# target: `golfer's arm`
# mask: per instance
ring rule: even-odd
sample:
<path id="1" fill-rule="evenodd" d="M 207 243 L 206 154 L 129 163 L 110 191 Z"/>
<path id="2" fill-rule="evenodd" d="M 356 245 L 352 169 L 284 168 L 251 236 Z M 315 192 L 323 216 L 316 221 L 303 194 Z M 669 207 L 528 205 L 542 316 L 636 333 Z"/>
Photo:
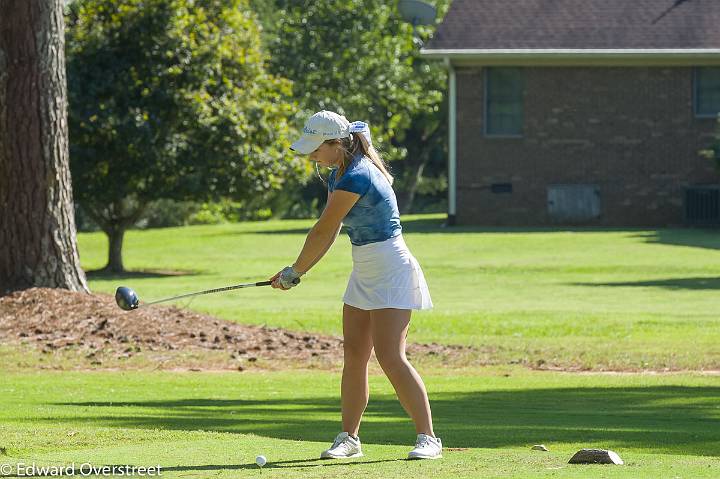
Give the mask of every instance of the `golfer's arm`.
<path id="1" fill-rule="evenodd" d="M 305 273 L 315 264 L 321 259 L 328 250 L 335 236 L 333 231 L 326 227 L 321 226 L 319 220 L 307 236 L 302 250 L 293 266 L 295 270 L 301 273 Z"/>
<path id="2" fill-rule="evenodd" d="M 342 222 L 338 227 L 336 231 L 331 237 L 329 241 L 316 259 L 309 265 L 308 270 L 310 269 L 327 253 L 339 234 L 342 227 Z"/>
<path id="3" fill-rule="evenodd" d="M 335 233 L 325 247 L 321 252 L 318 257 L 315 258 L 309 266 L 308 270 L 310 269 L 327 253 L 339 234 L 342 227 L 342 221 L 337 229 Z M 331 196 L 331 192 L 329 190 L 328 193 L 326 203 L 326 209 L 330 201 Z"/>
<path id="4" fill-rule="evenodd" d="M 327 205 L 320 218 L 310 231 L 306 239 L 302 250 L 293 266 L 298 272 L 305 273 L 321 259 L 329 249 L 336 238 L 342 225 L 342 221 L 348 212 L 359 198 L 360 196 L 357 194 L 340 190 L 336 190 L 330 197 Z"/>

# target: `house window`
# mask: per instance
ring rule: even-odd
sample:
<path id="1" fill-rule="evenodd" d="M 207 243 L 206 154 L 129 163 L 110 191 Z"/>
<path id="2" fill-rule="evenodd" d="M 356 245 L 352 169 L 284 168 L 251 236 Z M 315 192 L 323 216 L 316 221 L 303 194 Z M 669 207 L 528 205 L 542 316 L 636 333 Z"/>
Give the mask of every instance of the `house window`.
<path id="1" fill-rule="evenodd" d="M 489 136 L 522 136 L 523 130 L 524 109 L 523 105 L 524 79 L 523 68 L 486 68 L 484 81 L 485 87 L 485 134 Z"/>
<path id="2" fill-rule="evenodd" d="M 694 94 L 695 100 L 695 115 L 699 117 L 716 117 L 720 112 L 720 68 L 716 67 L 695 68 Z"/>

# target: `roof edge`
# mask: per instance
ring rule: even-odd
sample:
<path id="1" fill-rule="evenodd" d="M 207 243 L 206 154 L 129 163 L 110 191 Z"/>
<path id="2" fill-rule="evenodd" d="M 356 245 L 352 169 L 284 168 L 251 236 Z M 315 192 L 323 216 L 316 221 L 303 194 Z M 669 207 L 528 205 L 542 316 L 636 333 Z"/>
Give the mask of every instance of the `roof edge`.
<path id="1" fill-rule="evenodd" d="M 668 63 L 708 62 L 714 64 L 720 64 L 720 48 L 716 49 L 501 49 L 421 49 L 420 54 L 427 59 L 445 60 L 455 64 L 504 64 L 511 62 L 529 64 L 611 64 L 615 62 L 626 64 L 634 62 L 663 64 Z"/>
<path id="2" fill-rule="evenodd" d="M 659 55 L 716 54 L 720 54 L 720 48 L 715 49 L 421 49 L 420 53 L 424 55 L 454 56 L 503 55 L 535 55 L 539 54 L 556 55 L 589 55 Z"/>

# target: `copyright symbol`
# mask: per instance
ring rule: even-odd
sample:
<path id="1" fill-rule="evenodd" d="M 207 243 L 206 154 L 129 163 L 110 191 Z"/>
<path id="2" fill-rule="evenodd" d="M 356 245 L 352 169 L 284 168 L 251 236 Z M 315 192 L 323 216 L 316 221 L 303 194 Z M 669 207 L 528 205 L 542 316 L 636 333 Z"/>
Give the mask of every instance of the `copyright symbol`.
<path id="1" fill-rule="evenodd" d="M 13 470 L 12 465 L 10 464 L 0 464 L 0 475 L 7 476 L 12 474 Z"/>

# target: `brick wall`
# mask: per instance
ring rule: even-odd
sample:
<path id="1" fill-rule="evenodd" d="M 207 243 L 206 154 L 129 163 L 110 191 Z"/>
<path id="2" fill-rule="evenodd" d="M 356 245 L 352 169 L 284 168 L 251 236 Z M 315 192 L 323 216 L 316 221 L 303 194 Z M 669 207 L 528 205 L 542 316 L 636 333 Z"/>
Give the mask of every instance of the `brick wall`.
<path id="1" fill-rule="evenodd" d="M 612 226 L 657 226 L 682 224 L 683 218 L 683 187 L 688 185 L 720 183 L 720 177 L 710 161 L 697 155 L 697 150 L 707 147 L 715 127 L 715 119 L 695 118 L 692 105 L 692 68 L 626 67 L 525 67 L 524 132 L 522 138 L 490 138 L 483 134 L 483 75 L 482 68 L 457 68 L 457 159 L 458 163 L 457 220 L 459 224 L 506 225 L 545 225 L 555 223 L 548 213 L 547 189 L 549 185 L 568 184 L 589 184 L 598 186 L 601 200 L 601 216 L 585 224 Z M 494 183 L 512 183 L 513 191 L 509 194 L 492 193 L 489 186 Z"/>

